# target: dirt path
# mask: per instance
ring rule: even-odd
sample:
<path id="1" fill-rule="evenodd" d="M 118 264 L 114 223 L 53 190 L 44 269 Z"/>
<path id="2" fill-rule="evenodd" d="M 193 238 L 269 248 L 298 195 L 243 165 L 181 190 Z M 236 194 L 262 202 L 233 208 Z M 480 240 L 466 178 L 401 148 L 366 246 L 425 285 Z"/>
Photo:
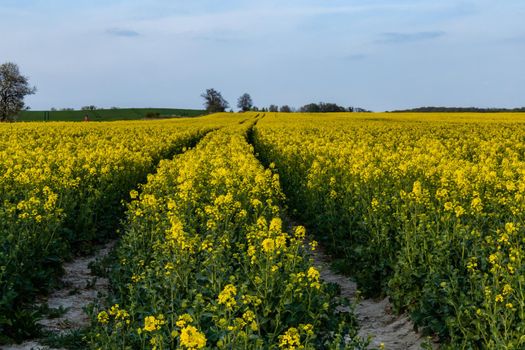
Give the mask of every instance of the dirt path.
<path id="1" fill-rule="evenodd" d="M 386 350 L 416 350 L 423 349 L 421 346 L 427 342 L 427 338 L 422 336 L 414 331 L 413 324 L 406 315 L 396 316 L 391 311 L 391 306 L 387 298 L 378 301 L 370 299 L 360 300 L 356 307 L 355 312 L 359 322 L 360 328 L 359 335 L 366 339 L 369 335 L 373 336 L 371 345 L 378 348 L 382 342 Z M 312 254 L 314 261 L 314 265 L 319 268 L 323 280 L 329 282 L 338 284 L 341 288 L 341 295 L 355 301 L 357 294 L 357 285 L 347 277 L 331 271 L 329 261 L 331 261 L 320 246 Z M 438 349 L 438 345 L 431 343 L 433 349 Z"/>
<path id="2" fill-rule="evenodd" d="M 56 309 L 64 309 L 67 311 L 58 318 L 45 318 L 37 322 L 42 325 L 44 331 L 48 331 L 56 334 L 60 334 L 86 327 L 90 324 L 90 319 L 83 309 L 90 304 L 96 301 L 99 293 L 107 294 L 109 284 L 107 279 L 93 276 L 89 267 L 89 264 L 106 256 L 111 250 L 116 242 L 110 242 L 101 249 L 95 255 L 88 257 L 82 257 L 68 263 L 64 264 L 65 273 L 62 278 L 63 288 L 55 291 L 48 297 L 47 302 L 49 308 Z M 56 350 L 41 345 L 36 341 L 29 341 L 21 344 L 5 346 L 0 348 L 6 350 L 38 350 L 42 349 L 51 350 Z"/>

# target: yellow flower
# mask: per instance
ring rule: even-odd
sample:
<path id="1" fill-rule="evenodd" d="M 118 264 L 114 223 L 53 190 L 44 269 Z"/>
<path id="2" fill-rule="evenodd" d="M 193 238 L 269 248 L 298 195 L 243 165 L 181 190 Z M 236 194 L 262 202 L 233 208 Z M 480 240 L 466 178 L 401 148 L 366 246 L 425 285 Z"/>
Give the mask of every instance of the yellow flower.
<path id="1" fill-rule="evenodd" d="M 275 247 L 275 240 L 274 240 L 270 238 L 267 238 L 263 240 L 262 245 L 263 251 L 266 253 L 270 253 L 274 251 Z"/>
<path id="2" fill-rule="evenodd" d="M 505 224 L 505 229 L 507 233 L 511 234 L 515 232 L 516 232 L 517 229 L 516 228 L 514 224 L 515 223 L 510 222 Z"/>
<path id="3" fill-rule="evenodd" d="M 110 309 L 109 314 L 112 316 L 118 315 L 117 314 L 119 310 L 119 304 L 114 304 Z"/>
<path id="4" fill-rule="evenodd" d="M 286 236 L 285 234 L 281 234 L 275 238 L 275 245 L 277 249 L 285 249 L 286 247 Z"/>
<path id="5" fill-rule="evenodd" d="M 243 314 L 243 318 L 247 323 L 255 320 L 255 314 L 250 309 Z"/>
<path id="6" fill-rule="evenodd" d="M 251 200 L 251 204 L 254 208 L 258 208 L 258 207 L 262 206 L 262 202 L 260 200 L 255 198 Z"/>
<path id="7" fill-rule="evenodd" d="M 171 274 L 171 271 L 174 270 L 175 267 L 173 263 L 171 262 L 167 262 L 169 263 L 166 263 L 164 267 L 165 271 L 165 275 L 168 276 L 172 275 Z"/>
<path id="8" fill-rule="evenodd" d="M 510 284 L 505 284 L 503 288 L 503 295 L 507 296 L 508 295 L 512 293 L 513 291 L 513 290 Z"/>
<path id="9" fill-rule="evenodd" d="M 133 274 L 131 278 L 132 282 L 134 283 L 138 282 L 143 278 L 139 275 Z"/>
<path id="10" fill-rule="evenodd" d="M 507 233 L 503 233 L 498 240 L 498 242 L 503 243 L 505 244 L 509 242 L 509 235 Z"/>
<path id="11" fill-rule="evenodd" d="M 483 315 L 482 314 L 482 310 L 478 308 L 476 311 L 476 314 L 479 316 Z"/>
<path id="12" fill-rule="evenodd" d="M 204 334 L 198 331 L 195 327 L 191 326 L 187 326 L 181 330 L 180 339 L 180 345 L 188 349 L 200 349 L 206 346 L 206 338 Z"/>
<path id="13" fill-rule="evenodd" d="M 147 316 L 144 321 L 144 325 L 143 330 L 145 331 L 152 332 L 160 329 L 161 327 L 165 322 L 162 315 L 158 315 L 158 319 L 154 316 Z"/>
<path id="14" fill-rule="evenodd" d="M 471 208 L 476 211 L 478 212 L 482 210 L 482 203 L 480 198 L 479 197 L 475 197 L 477 198 L 472 199 L 471 204 Z"/>
<path id="15" fill-rule="evenodd" d="M 101 311 L 97 316 L 98 322 L 102 324 L 107 324 L 109 321 L 109 316 L 107 312 L 105 311 Z"/>
<path id="16" fill-rule="evenodd" d="M 129 313 L 125 310 L 124 309 L 120 309 L 118 304 L 116 304 L 111 308 L 110 313 L 110 314 L 114 316 L 116 320 L 126 320 L 130 317 Z"/>
<path id="17" fill-rule="evenodd" d="M 474 272 L 478 265 L 476 259 L 477 261 L 476 257 L 471 257 L 473 258 L 470 258 L 467 264 L 467 270 L 471 272 Z"/>
<path id="18" fill-rule="evenodd" d="M 231 284 L 227 284 L 224 288 L 219 294 L 218 299 L 218 303 L 224 305 L 229 309 L 230 309 L 237 304 L 236 303 L 235 297 L 237 293 L 237 290 L 235 286 Z"/>
<path id="19" fill-rule="evenodd" d="M 307 272 L 307 276 L 311 283 L 310 282 L 310 287 L 317 289 L 320 289 L 320 285 L 319 281 L 320 275 L 319 271 L 314 267 L 310 267 Z"/>
<path id="20" fill-rule="evenodd" d="M 294 230 L 294 236 L 299 240 L 300 240 L 304 239 L 306 234 L 306 230 L 304 226 L 296 226 Z"/>
<path id="21" fill-rule="evenodd" d="M 455 212 L 457 218 L 458 216 L 458 218 L 462 216 L 465 212 L 464 208 L 461 206 L 459 205 L 455 207 Z"/>
<path id="22" fill-rule="evenodd" d="M 279 218 L 273 218 L 270 223 L 269 230 L 273 232 L 281 232 L 282 228 L 282 220 Z"/>
<path id="23" fill-rule="evenodd" d="M 193 322 L 193 320 L 192 316 L 186 313 L 180 316 L 179 317 L 176 323 L 176 325 L 177 327 L 182 328 L 188 324 Z"/>
<path id="24" fill-rule="evenodd" d="M 421 196 L 422 191 L 422 187 L 420 182 L 419 181 L 415 181 L 413 184 L 413 191 L 412 189 L 413 194 L 417 197 Z"/>
<path id="25" fill-rule="evenodd" d="M 303 329 L 308 336 L 310 336 L 314 334 L 313 329 L 313 325 L 311 324 L 305 324 L 307 325 L 303 325 Z"/>
<path id="26" fill-rule="evenodd" d="M 297 329 L 293 327 L 291 327 L 286 331 L 284 335 L 280 335 L 279 338 L 279 348 L 283 349 L 292 350 L 300 348 L 301 345 L 300 341 L 300 337 L 299 333 Z"/>
<path id="27" fill-rule="evenodd" d="M 503 296 L 501 294 L 497 294 L 495 297 L 495 301 L 498 302 L 502 302 L 503 300 Z"/>

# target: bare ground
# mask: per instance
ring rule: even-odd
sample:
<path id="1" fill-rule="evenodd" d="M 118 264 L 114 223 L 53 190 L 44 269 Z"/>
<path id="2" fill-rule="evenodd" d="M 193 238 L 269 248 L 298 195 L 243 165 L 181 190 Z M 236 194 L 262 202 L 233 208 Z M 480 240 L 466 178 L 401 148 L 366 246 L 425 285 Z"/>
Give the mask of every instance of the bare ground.
<path id="1" fill-rule="evenodd" d="M 65 273 L 62 280 L 64 287 L 52 293 L 47 299 L 47 304 L 49 308 L 56 309 L 64 309 L 67 311 L 58 318 L 45 318 L 37 322 L 42 325 L 44 331 L 48 331 L 57 334 L 63 334 L 86 327 L 90 324 L 90 319 L 83 309 L 97 300 L 99 293 L 107 294 L 108 288 L 108 279 L 92 276 L 89 264 L 106 256 L 114 246 L 116 242 L 111 242 L 98 251 L 95 255 L 87 257 L 81 257 L 68 263 L 64 264 Z M 1 349 L 8 350 L 57 350 L 39 344 L 38 341 L 28 341 L 21 344 L 5 346 Z"/>
<path id="2" fill-rule="evenodd" d="M 371 347 L 379 347 L 382 342 L 386 350 L 417 350 L 422 349 L 422 345 L 428 342 L 428 338 L 417 333 L 407 315 L 396 315 L 392 313 L 391 305 L 387 298 L 380 300 L 367 299 L 361 300 L 358 299 L 358 291 L 356 283 L 345 276 L 334 272 L 330 269 L 329 258 L 320 246 L 311 254 L 315 265 L 320 270 L 321 276 L 324 281 L 338 284 L 341 289 L 341 295 L 351 300 L 356 302 L 355 312 L 360 326 L 359 335 L 365 339 L 369 336 L 372 336 Z M 438 349 L 438 345 L 434 343 L 430 342 L 432 349 Z"/>

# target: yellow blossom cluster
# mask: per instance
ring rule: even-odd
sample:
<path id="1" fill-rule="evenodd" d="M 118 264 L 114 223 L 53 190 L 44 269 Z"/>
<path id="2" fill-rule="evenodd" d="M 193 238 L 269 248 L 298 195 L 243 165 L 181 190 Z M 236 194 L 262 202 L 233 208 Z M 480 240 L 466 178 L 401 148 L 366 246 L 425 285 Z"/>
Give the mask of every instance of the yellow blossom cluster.
<path id="1" fill-rule="evenodd" d="M 235 299 L 237 292 L 237 290 L 235 286 L 231 284 L 229 284 L 224 287 L 224 289 L 219 293 L 218 298 L 218 303 L 220 304 L 224 304 L 226 308 L 231 309 L 236 305 L 236 301 Z"/>
<path id="2" fill-rule="evenodd" d="M 163 324 L 165 324 L 164 315 L 160 315 L 156 317 L 154 316 L 146 316 L 144 320 L 144 325 L 143 330 L 148 332 L 152 332 L 160 329 Z"/>

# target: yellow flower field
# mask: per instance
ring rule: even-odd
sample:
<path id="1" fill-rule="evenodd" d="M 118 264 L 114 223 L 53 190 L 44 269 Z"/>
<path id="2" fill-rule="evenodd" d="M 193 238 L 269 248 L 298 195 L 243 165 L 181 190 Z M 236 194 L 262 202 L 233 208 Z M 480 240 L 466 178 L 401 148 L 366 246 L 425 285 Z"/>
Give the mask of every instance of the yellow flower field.
<path id="1" fill-rule="evenodd" d="M 397 312 L 408 312 L 418 328 L 438 337 L 444 349 L 521 349 L 525 347 L 524 223 L 525 197 L 525 114 L 338 113 L 328 114 L 272 113 L 226 113 L 191 119 L 101 123 L 0 123 L 0 343 L 32 336 L 35 315 L 30 301 L 55 287 L 63 262 L 75 254 L 86 253 L 108 238 L 119 238 L 111 271 L 112 295 L 93 310 L 93 326 L 85 335 L 86 347 L 100 349 L 366 349 L 368 341 L 357 336 L 358 325 L 353 312 L 337 312 L 349 302 L 338 298 L 337 289 L 323 281 L 308 252 L 317 247 L 314 236 L 334 258 L 334 267 L 356 279 L 361 290 L 370 297 L 388 296 Z M 304 223 L 306 227 L 289 225 L 288 216 Z"/>
<path id="2" fill-rule="evenodd" d="M 317 232 L 318 239 L 330 248 L 331 253 L 340 258 L 337 266 L 355 277 L 364 291 L 370 295 L 389 295 L 398 311 L 407 310 L 417 325 L 439 335 L 442 341 L 453 349 L 463 348 L 518 349 L 525 347 L 525 297 L 523 256 L 525 245 L 523 221 L 525 205 L 525 116 L 521 114 L 324 114 L 269 114 L 255 128 L 253 139 L 256 149 L 267 163 L 274 162 L 281 178 L 284 190 L 297 214 Z"/>
<path id="3" fill-rule="evenodd" d="M 26 301 L 32 302 L 36 294 L 43 293 L 54 285 L 64 260 L 71 257 L 71 252 L 86 251 L 94 241 L 101 240 L 113 235 L 122 209 L 121 200 L 125 199 L 128 192 L 151 173 L 160 159 L 170 157 L 184 148 L 193 145 L 208 132 L 222 126 L 243 121 L 246 117 L 225 115 L 221 118 L 183 119 L 171 121 L 94 123 L 26 123 L 0 124 L 0 266 L 0 341 L 25 337 L 32 332 L 30 326 L 34 317 L 34 312 L 23 307 Z"/>
<path id="4" fill-rule="evenodd" d="M 126 229 L 118 250 L 119 262 L 114 271 L 113 282 L 119 304 L 129 312 L 132 322 L 126 325 L 115 318 L 106 322 L 106 309 L 98 313 L 98 326 L 89 342 L 95 348 L 194 349 L 208 348 L 231 349 L 265 349 L 269 348 L 300 349 L 333 348 L 364 349 L 367 343 L 358 338 L 356 322 L 352 313 L 340 313 L 335 310 L 342 302 L 337 299 L 333 289 L 321 282 L 319 272 L 311 263 L 306 251 L 316 245 L 306 245 L 303 241 L 306 232 L 302 226 L 289 231 L 282 220 L 280 206 L 284 198 L 280 186 L 278 175 L 263 167 L 253 154 L 253 149 L 246 139 L 246 134 L 253 122 L 226 128 L 208 134 L 196 147 L 171 160 L 162 161 L 157 170 L 140 189 L 141 194 L 128 204 Z"/>

